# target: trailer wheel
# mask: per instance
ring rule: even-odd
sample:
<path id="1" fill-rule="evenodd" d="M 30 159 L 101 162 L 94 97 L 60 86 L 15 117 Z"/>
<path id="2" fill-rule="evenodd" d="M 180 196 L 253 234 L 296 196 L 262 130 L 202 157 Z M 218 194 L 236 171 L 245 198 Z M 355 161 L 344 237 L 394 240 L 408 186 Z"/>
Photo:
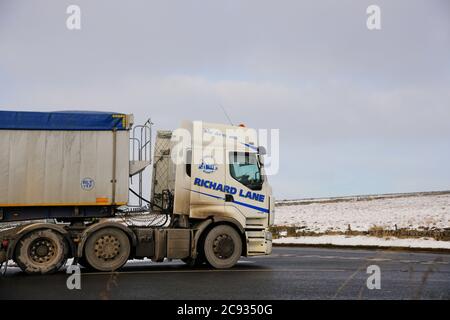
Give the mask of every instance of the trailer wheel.
<path id="1" fill-rule="evenodd" d="M 15 250 L 15 256 L 14 260 L 23 271 L 29 274 L 44 274 L 53 273 L 59 270 L 66 262 L 68 255 L 69 248 L 67 243 L 61 234 L 51 229 L 41 229 L 32 231 L 21 238 Z"/>
<path id="2" fill-rule="evenodd" d="M 122 267 L 128 260 L 130 253 L 130 242 L 127 235 L 119 229 L 115 228 L 103 228 L 90 235 L 85 244 L 84 252 L 85 260 L 90 267 L 99 271 L 113 271 Z"/>
<path id="3" fill-rule="evenodd" d="M 236 264 L 240 257 L 242 252 L 242 241 L 240 236 L 236 230 L 230 226 L 226 225 L 219 225 L 210 230 L 205 239 L 204 246 L 204 252 L 206 260 L 213 268 L 220 269 L 231 268 Z"/>

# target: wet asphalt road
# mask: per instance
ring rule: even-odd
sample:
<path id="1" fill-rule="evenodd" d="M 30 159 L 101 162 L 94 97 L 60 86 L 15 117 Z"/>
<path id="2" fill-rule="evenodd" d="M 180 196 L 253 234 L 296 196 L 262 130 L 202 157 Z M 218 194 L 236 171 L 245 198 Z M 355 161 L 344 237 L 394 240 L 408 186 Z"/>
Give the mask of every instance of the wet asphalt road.
<path id="1" fill-rule="evenodd" d="M 450 299 L 450 254 L 409 252 L 402 251 L 335 249 L 302 247 L 275 247 L 272 256 L 243 258 L 235 268 L 228 270 L 212 270 L 205 267 L 193 269 L 188 268 L 181 262 L 152 263 L 148 261 L 129 262 L 119 273 L 104 273 L 81 271 L 81 290 L 69 290 L 66 285 L 67 275 L 64 270 L 56 274 L 43 276 L 27 276 L 15 267 L 9 268 L 7 274 L 0 278 L 0 299 L 242 299 Z M 380 266 L 381 276 L 381 289 L 368 290 L 366 283 L 368 277 L 367 268 L 370 264 Z"/>

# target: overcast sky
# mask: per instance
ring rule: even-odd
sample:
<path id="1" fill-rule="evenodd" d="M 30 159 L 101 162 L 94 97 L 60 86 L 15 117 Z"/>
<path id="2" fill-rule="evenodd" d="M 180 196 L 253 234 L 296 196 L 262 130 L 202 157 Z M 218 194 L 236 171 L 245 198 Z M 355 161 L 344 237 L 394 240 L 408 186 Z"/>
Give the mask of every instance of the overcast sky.
<path id="1" fill-rule="evenodd" d="M 450 0 L 398 1 L 265 0 L 213 1 L 166 0 L 162 1 L 62 0 L 46 1 L 0 0 L 0 110 L 105 110 L 134 113 L 137 120 L 152 117 L 157 129 L 175 129 L 183 119 L 227 122 L 219 105 L 223 104 L 234 122 L 257 128 L 280 128 L 281 149 L 279 174 L 270 178 L 277 198 L 293 198 L 450 189 Z M 71 3 L 81 7 L 81 31 L 71 31 L 66 28 L 66 9 Z M 369 31 L 366 26 L 366 9 L 372 3 L 381 7 L 381 30 Z"/>

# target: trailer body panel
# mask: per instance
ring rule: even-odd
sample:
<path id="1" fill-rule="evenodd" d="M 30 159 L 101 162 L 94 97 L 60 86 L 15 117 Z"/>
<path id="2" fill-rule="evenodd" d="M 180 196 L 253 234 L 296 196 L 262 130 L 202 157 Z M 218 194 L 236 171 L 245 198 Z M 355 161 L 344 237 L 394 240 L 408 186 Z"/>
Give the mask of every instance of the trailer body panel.
<path id="1" fill-rule="evenodd" d="M 126 204 L 128 200 L 129 166 L 129 131 L 83 131 L 35 130 L 0 130 L 0 197 L 0 207 L 55 206 L 101 206 L 117 204 Z"/>

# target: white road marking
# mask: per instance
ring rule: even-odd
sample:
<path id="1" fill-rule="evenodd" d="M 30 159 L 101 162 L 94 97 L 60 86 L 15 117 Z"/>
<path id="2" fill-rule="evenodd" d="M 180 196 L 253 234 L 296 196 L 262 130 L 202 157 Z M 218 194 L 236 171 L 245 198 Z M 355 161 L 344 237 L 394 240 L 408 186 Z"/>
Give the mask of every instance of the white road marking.
<path id="1" fill-rule="evenodd" d="M 352 257 L 334 256 L 328 255 L 324 256 L 320 255 L 303 255 L 281 254 L 272 254 L 274 255 L 257 257 L 252 257 L 252 259 L 257 258 L 310 258 L 323 259 L 346 260 L 354 260 L 371 261 L 380 262 L 389 261 L 409 264 L 414 263 L 419 264 L 417 263 L 424 264 L 439 264 L 446 265 L 450 264 L 450 262 L 442 261 L 434 262 L 436 261 L 428 261 L 422 262 L 418 260 L 397 260 L 393 258 L 387 258 L 365 257 Z"/>
<path id="2" fill-rule="evenodd" d="M 369 258 L 365 260 L 370 261 L 374 261 L 378 262 L 389 261 L 393 261 L 393 259 L 383 258 Z"/>

